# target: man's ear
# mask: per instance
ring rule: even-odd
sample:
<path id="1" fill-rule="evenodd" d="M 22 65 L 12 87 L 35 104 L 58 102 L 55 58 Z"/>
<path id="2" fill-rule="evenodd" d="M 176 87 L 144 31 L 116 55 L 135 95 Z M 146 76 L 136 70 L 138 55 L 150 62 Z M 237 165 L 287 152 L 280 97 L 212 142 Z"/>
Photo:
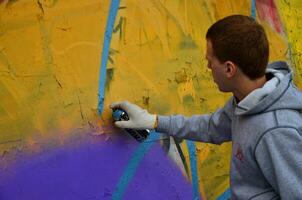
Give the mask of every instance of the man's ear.
<path id="1" fill-rule="evenodd" d="M 234 77 L 237 71 L 237 64 L 236 66 L 233 62 L 229 61 L 226 61 L 225 64 L 225 73 L 227 78 L 231 78 Z"/>

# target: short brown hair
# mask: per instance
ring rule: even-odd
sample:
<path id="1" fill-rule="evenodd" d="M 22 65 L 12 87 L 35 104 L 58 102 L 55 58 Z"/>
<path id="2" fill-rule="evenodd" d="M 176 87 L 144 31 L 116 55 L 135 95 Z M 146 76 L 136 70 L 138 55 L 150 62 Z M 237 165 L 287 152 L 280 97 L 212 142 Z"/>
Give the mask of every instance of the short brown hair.
<path id="1" fill-rule="evenodd" d="M 239 15 L 233 15 L 224 18 L 214 23 L 208 30 L 205 38 L 210 40 L 212 44 L 214 54 L 220 62 L 231 61 L 235 63 L 243 72 L 246 75 L 252 80 L 256 79 L 265 75 L 265 70 L 268 63 L 269 51 L 269 46 L 266 34 L 262 26 L 256 22 L 253 18 L 247 16 Z"/>

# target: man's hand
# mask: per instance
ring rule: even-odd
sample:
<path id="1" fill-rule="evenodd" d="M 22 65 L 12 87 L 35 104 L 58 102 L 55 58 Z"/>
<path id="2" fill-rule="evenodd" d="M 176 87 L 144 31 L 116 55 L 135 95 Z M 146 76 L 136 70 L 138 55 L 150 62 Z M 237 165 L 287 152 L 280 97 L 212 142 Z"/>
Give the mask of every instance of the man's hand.
<path id="1" fill-rule="evenodd" d="M 145 110 L 134 104 L 132 104 L 127 101 L 122 101 L 124 102 L 116 102 L 111 104 L 110 107 L 112 109 L 119 108 L 123 110 L 128 114 L 129 120 L 127 121 L 117 121 L 116 120 L 115 125 L 120 128 L 125 128 L 141 130 L 144 129 L 152 129 L 156 128 L 157 120 L 157 116 L 155 115 L 149 114 L 147 110 Z"/>

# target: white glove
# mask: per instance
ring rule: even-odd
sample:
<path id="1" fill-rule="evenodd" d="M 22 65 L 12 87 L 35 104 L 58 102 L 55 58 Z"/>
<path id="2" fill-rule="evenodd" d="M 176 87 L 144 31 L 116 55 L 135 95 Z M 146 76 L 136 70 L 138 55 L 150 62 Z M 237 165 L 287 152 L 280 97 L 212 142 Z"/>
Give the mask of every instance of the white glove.
<path id="1" fill-rule="evenodd" d="M 149 114 L 147 110 L 145 110 L 134 104 L 130 103 L 127 101 L 122 101 L 124 102 L 120 102 L 112 103 L 110 106 L 111 109 L 118 108 L 122 109 L 128 114 L 129 120 L 127 121 L 117 121 L 116 120 L 115 125 L 120 128 L 125 128 L 141 130 L 144 129 L 154 129 L 156 125 L 157 121 L 157 116 L 152 114 Z"/>

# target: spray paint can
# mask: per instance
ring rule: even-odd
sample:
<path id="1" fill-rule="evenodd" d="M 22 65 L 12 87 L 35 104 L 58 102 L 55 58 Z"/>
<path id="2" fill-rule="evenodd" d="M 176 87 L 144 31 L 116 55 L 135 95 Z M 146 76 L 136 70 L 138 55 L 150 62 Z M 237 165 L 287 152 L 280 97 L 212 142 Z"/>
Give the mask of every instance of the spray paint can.
<path id="1" fill-rule="evenodd" d="M 147 129 L 143 130 L 139 130 L 129 129 L 125 128 L 127 129 L 124 129 L 127 133 L 139 142 L 142 142 L 147 139 L 147 138 L 150 133 L 151 132 Z M 129 120 L 129 116 L 128 115 L 124 110 L 120 109 L 113 109 L 112 115 L 114 120 L 117 121 L 125 121 Z"/>

